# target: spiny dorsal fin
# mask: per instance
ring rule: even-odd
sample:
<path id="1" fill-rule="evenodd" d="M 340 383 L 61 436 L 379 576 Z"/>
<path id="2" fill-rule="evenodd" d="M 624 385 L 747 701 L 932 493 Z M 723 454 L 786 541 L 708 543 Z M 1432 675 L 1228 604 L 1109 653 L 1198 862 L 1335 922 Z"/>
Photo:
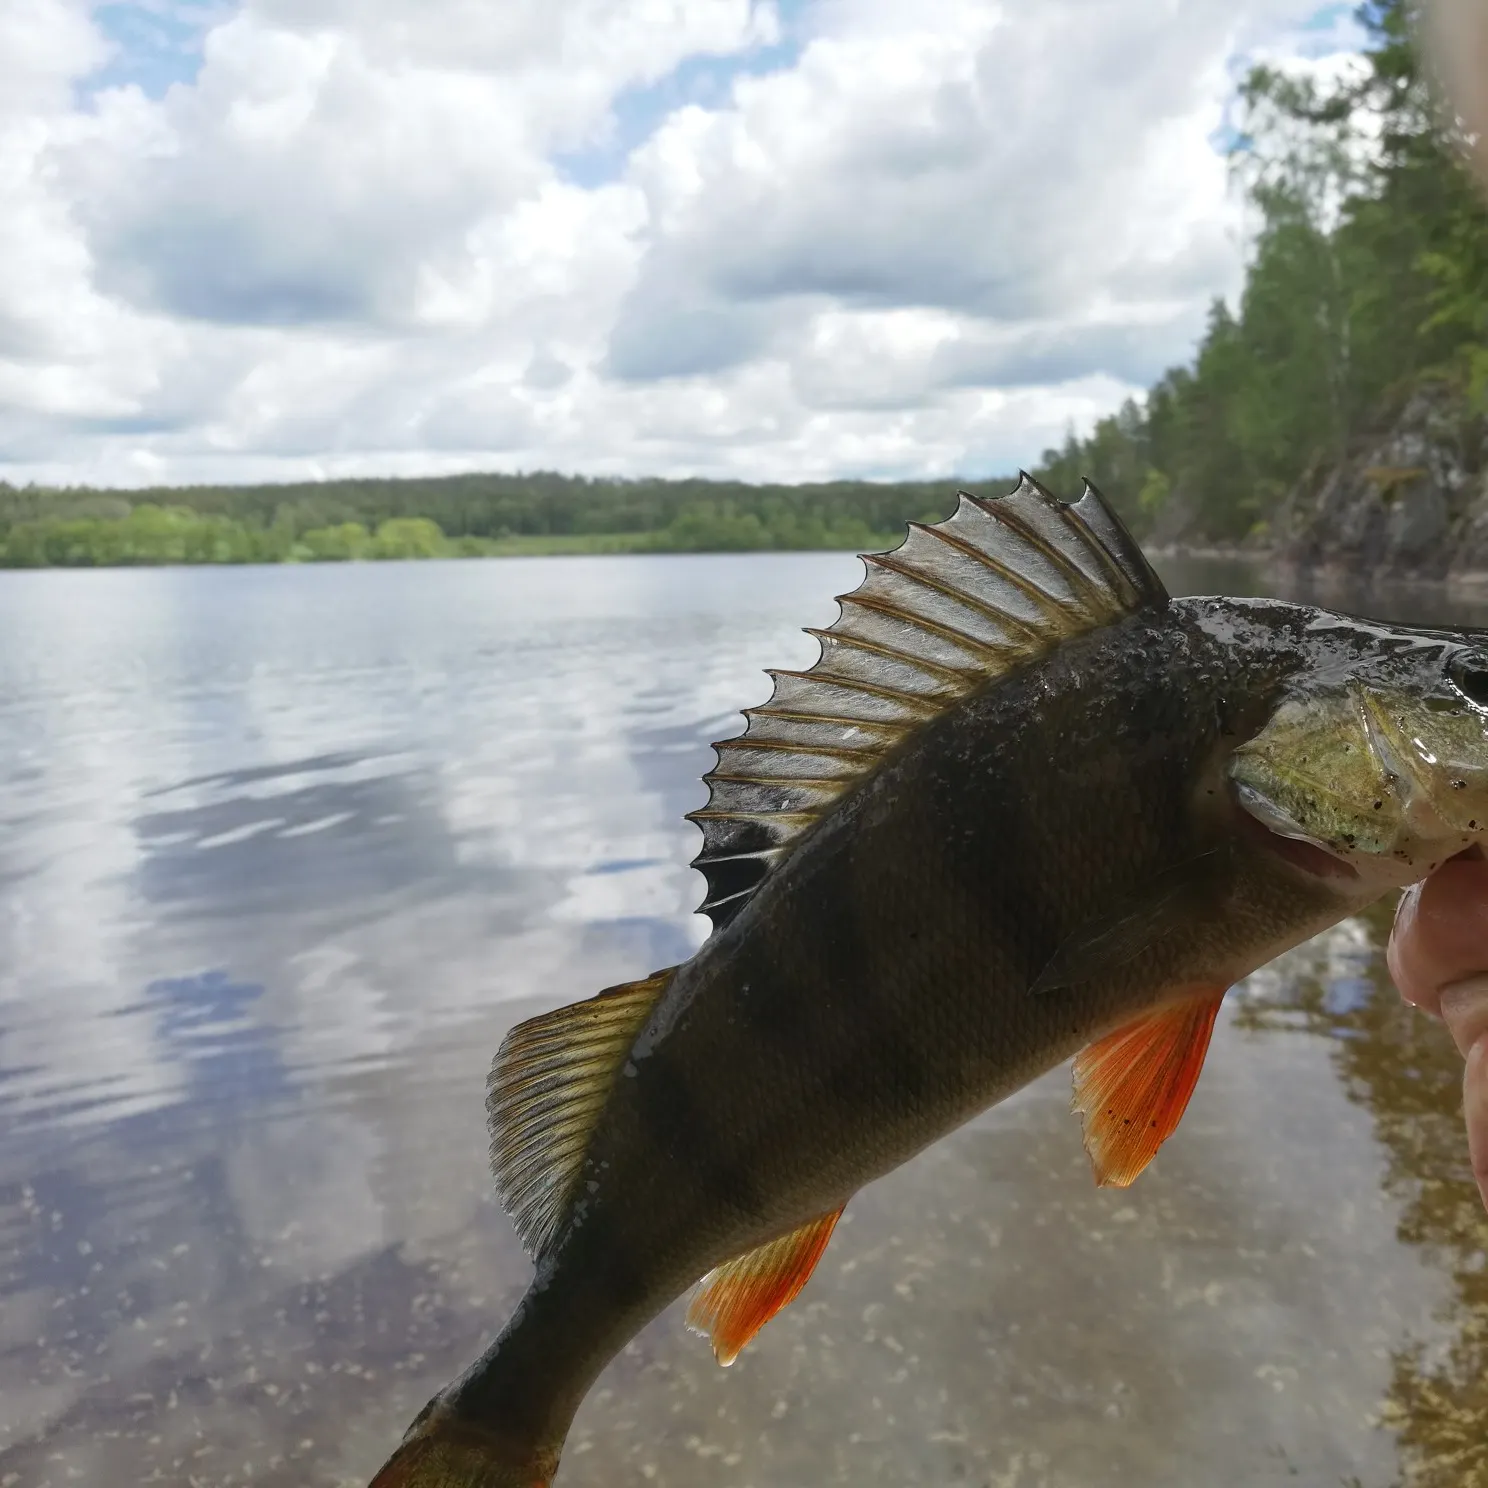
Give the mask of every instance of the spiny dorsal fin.
<path id="1" fill-rule="evenodd" d="M 608 988 L 590 999 L 555 1009 L 517 1025 L 507 1034 L 496 1056 L 488 1082 L 487 1107 L 491 1137 L 491 1160 L 500 1196 L 530 1254 L 541 1258 L 565 1218 L 590 1140 L 616 1074 L 675 968 L 670 968 L 640 981 Z"/>
<path id="2" fill-rule="evenodd" d="M 760 1328 L 799 1294 L 823 1253 L 842 1211 L 841 1207 L 785 1235 L 768 1242 L 712 1270 L 700 1282 L 686 1314 L 687 1327 L 709 1336 L 718 1362 L 727 1367 Z"/>
<path id="3" fill-rule="evenodd" d="M 745 711 L 745 733 L 716 745 L 717 765 L 704 778 L 711 791 L 706 807 L 689 815 L 703 829 L 704 843 L 693 865 L 704 873 L 708 887 L 703 908 L 722 929 L 812 825 L 922 724 L 984 686 L 1074 637 L 1143 608 L 1159 608 L 1168 602 L 1165 588 L 1119 519 L 1088 480 L 1079 501 L 1065 504 L 1024 473 L 1013 492 L 992 500 L 961 493 L 956 513 L 938 525 L 911 524 L 904 544 L 889 553 L 863 556 L 868 573 L 858 589 L 839 598 L 840 618 L 818 636 L 823 653 L 806 672 L 772 671 L 775 688 L 767 703 Z"/>

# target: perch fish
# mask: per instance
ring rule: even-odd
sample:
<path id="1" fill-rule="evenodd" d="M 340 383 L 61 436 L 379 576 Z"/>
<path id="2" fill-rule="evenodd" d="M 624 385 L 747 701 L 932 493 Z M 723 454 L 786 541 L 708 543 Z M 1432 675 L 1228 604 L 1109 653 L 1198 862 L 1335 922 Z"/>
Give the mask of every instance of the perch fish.
<path id="1" fill-rule="evenodd" d="M 1488 652 L 1477 634 L 1377 624 L 1291 603 L 1218 597 L 1172 599 L 1121 521 L 1092 486 L 1067 504 L 1025 476 L 1007 496 L 964 496 L 946 522 L 913 526 L 899 549 L 871 557 L 809 670 L 774 672 L 774 693 L 718 751 L 699 825 L 712 935 L 687 962 L 519 1024 L 497 1053 L 488 1093 L 496 1185 L 536 1265 L 531 1287 L 486 1353 L 423 1409 L 372 1488 L 542 1488 L 552 1482 L 573 1414 L 602 1368 L 646 1322 L 694 1285 L 688 1319 L 726 1364 L 806 1283 L 855 1191 L 1072 1056 L 1075 1105 L 1097 1182 L 1129 1185 L 1180 1124 L 1226 988 L 1275 956 L 1433 868 L 1488 833 Z"/>

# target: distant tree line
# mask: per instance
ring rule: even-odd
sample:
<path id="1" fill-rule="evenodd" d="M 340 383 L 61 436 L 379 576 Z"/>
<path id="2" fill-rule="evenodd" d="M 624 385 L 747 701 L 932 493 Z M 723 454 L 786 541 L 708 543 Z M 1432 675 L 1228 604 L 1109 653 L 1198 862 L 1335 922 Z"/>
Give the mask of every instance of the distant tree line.
<path id="1" fill-rule="evenodd" d="M 540 472 L 529 474 L 478 474 L 422 479 L 365 479 L 285 485 L 167 488 L 126 493 L 0 485 L 0 565 L 14 567 L 321 561 L 552 552 L 659 551 L 731 551 L 883 547 L 899 541 L 906 518 L 941 519 L 954 507 L 956 481 L 887 484 L 849 481 L 787 487 L 698 480 L 595 479 Z M 1001 477 L 982 487 L 996 493 L 1012 484 Z"/>
<path id="2" fill-rule="evenodd" d="M 1461 165 L 1461 141 L 1437 121 L 1409 26 L 1409 0 L 1372 0 L 1357 11 L 1370 39 L 1362 74 L 1322 85 L 1261 66 L 1249 75 L 1241 94 L 1246 130 L 1231 155 L 1260 225 L 1236 309 L 1216 300 L 1192 364 L 1169 370 L 1147 394 L 1043 456 L 1036 473 L 1058 492 L 1073 496 L 1088 473 L 1137 529 L 1224 541 L 1264 535 L 1269 516 L 1290 488 L 1320 462 L 1334 461 L 1426 379 L 1445 381 L 1460 391 L 1465 419 L 1481 419 L 1488 408 L 1488 213 Z M 0 487 L 0 564 L 14 566 L 195 562 L 263 562 L 547 552 L 742 550 L 882 547 L 899 540 L 906 518 L 941 519 L 952 508 L 956 480 L 901 483 L 837 482 L 792 486 L 698 480 L 587 478 L 535 472 L 252 486 L 175 488 L 133 493 Z M 975 483 L 986 494 L 1009 488 L 1001 477 Z"/>

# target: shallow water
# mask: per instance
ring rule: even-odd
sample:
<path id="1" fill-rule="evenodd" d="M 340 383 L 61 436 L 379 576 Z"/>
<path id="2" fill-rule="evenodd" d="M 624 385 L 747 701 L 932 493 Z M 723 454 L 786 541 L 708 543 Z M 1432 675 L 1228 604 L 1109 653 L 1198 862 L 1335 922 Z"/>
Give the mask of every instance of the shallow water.
<path id="1" fill-rule="evenodd" d="M 825 623 L 860 570 L 849 555 L 528 560 L 412 565 L 0 574 L 0 1488 L 89 1483 L 362 1485 L 418 1407 L 482 1345 L 522 1287 L 528 1265 L 489 1192 L 482 1097 L 488 1059 L 512 1021 L 685 956 L 702 935 L 690 825 L 713 740 L 768 689 L 762 666 L 807 664 L 816 649 L 797 627 Z M 672 1309 L 618 1359 L 580 1413 L 558 1486 L 964 1484 L 1010 1488 L 1302 1483 L 1488 1485 L 1488 1233 L 1467 1173 L 1451 1044 L 1391 994 L 1378 960 L 1387 917 L 1345 924 L 1238 989 L 1181 1133 L 1131 1192 L 1093 1189 L 1058 1071 L 858 1197 L 808 1292 L 725 1373 Z M 1461 624 L 1485 619 L 1437 590 L 1342 596 L 1357 609 Z M 1264 579 L 1214 567 L 1169 573 L 1175 590 L 1265 588 Z"/>

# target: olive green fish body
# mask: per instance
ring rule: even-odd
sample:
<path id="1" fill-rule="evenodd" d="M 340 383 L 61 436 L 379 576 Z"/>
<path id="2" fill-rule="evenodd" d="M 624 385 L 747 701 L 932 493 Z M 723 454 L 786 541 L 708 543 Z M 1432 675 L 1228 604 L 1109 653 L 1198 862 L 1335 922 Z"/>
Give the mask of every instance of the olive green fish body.
<path id="1" fill-rule="evenodd" d="M 1221 691 L 1238 666 L 1233 638 L 1217 641 L 1178 606 L 1156 621 L 1138 617 L 1087 637 L 947 716 L 871 779 L 759 891 L 745 911 L 674 975 L 617 1079 L 585 1165 L 584 1221 L 656 1269 L 658 1285 L 684 1287 L 714 1263 L 843 1202 L 860 1187 L 1171 992 L 1200 983 L 1225 985 L 1344 914 L 1337 887 L 1302 874 L 1237 832 L 1237 809 L 1222 787 L 1227 748 L 1249 719 L 1229 715 Z M 1114 915 L 1173 870 L 1193 881 L 1198 912 L 1134 956 L 1074 985 L 1029 996 L 1037 977 L 1081 926 Z M 1275 636 L 1257 634 L 1254 669 L 1264 679 L 1277 673 Z"/>
<path id="2" fill-rule="evenodd" d="M 502 1192 L 537 1261 L 535 1282 L 500 1338 L 417 1422 L 375 1488 L 504 1488 L 548 1482 L 571 1415 L 599 1370 L 638 1328 L 706 1273 L 688 1320 L 709 1331 L 724 1363 L 805 1282 L 842 1208 L 859 1188 L 1072 1055 L 1087 1144 L 1101 1181 L 1130 1183 L 1182 1116 L 1224 989 L 1259 965 L 1477 840 L 1488 823 L 1488 661 L 1466 635 L 1378 626 L 1279 601 L 1170 600 L 1097 496 L 1067 509 L 1026 481 L 1010 499 L 972 505 L 885 558 L 824 640 L 821 674 L 779 674 L 775 696 L 720 753 L 702 823 L 715 933 L 687 964 L 520 1025 L 505 1044 L 492 1079 L 493 1151 Z"/>

